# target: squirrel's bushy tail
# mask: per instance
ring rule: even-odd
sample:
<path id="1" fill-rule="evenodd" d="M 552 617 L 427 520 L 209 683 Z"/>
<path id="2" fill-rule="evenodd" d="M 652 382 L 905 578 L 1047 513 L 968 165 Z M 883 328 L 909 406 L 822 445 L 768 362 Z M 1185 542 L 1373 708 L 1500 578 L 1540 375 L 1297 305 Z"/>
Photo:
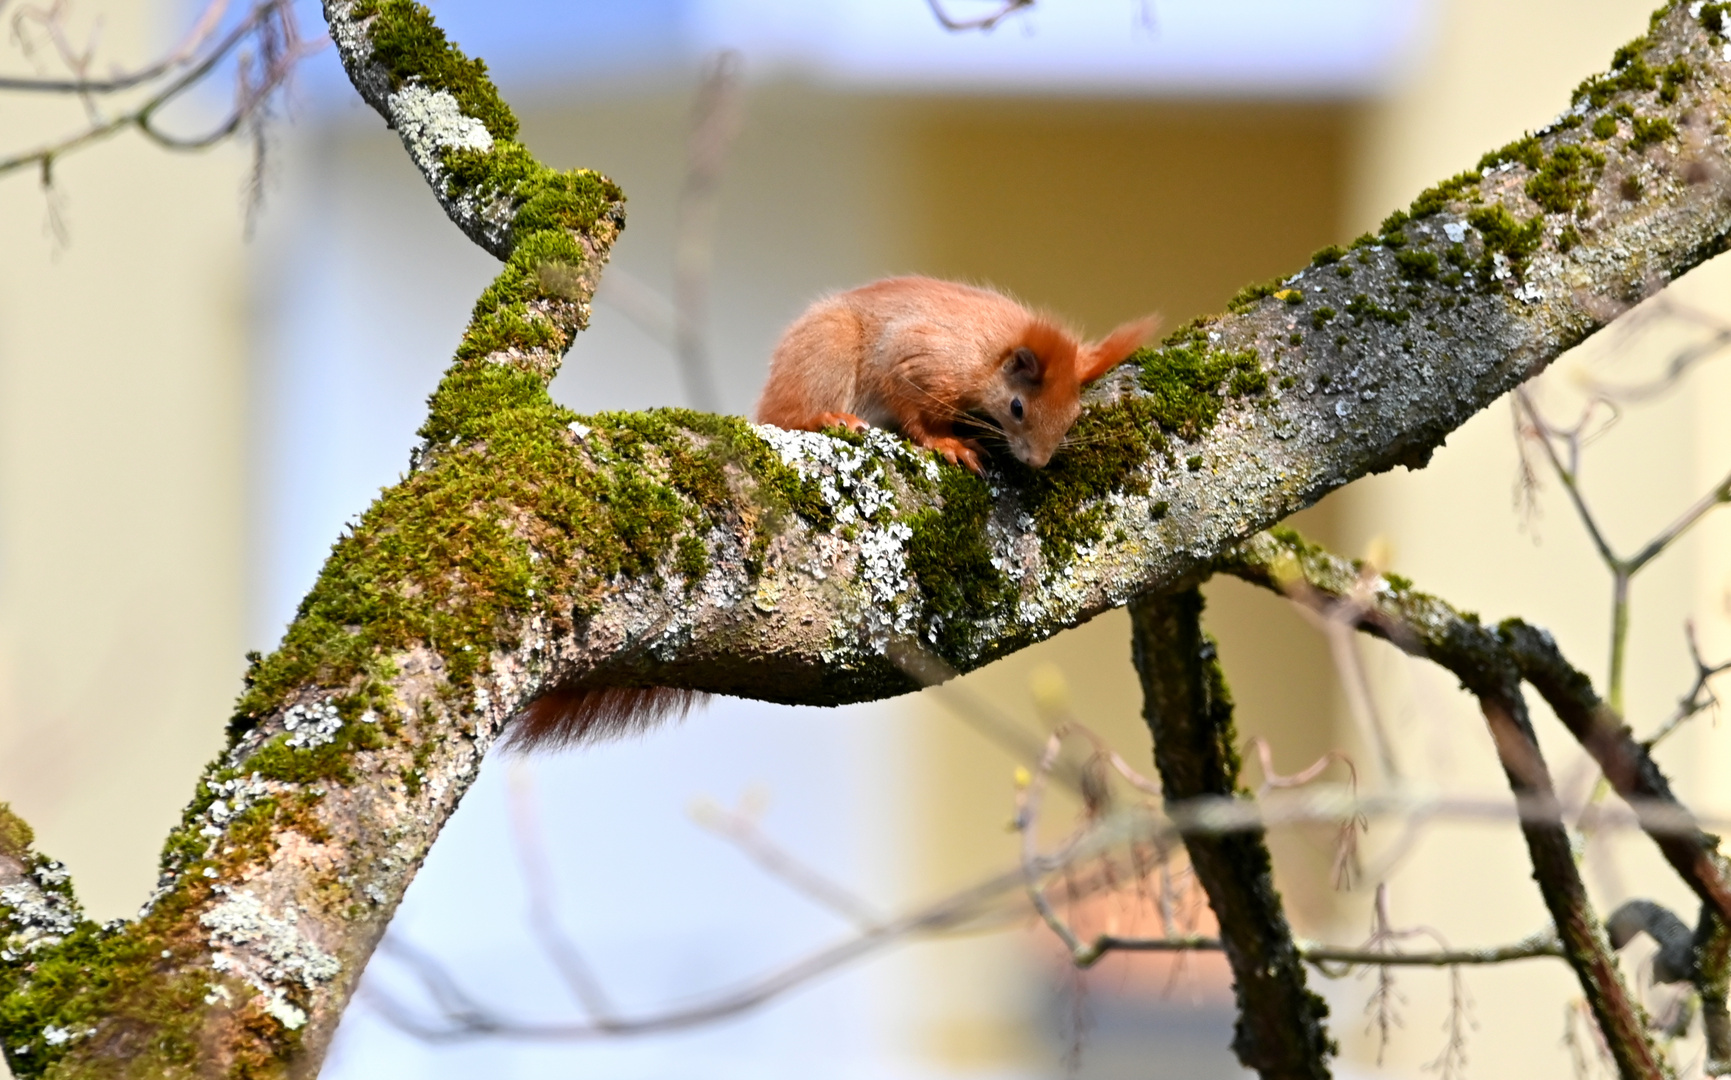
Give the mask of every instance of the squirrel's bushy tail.
<path id="1" fill-rule="evenodd" d="M 662 687 L 554 687 L 535 700 L 512 722 L 507 737 L 509 746 L 521 750 L 555 749 L 587 741 L 606 739 L 645 731 L 668 719 L 683 718 L 694 705 L 702 704 L 710 695 L 700 691 Z"/>

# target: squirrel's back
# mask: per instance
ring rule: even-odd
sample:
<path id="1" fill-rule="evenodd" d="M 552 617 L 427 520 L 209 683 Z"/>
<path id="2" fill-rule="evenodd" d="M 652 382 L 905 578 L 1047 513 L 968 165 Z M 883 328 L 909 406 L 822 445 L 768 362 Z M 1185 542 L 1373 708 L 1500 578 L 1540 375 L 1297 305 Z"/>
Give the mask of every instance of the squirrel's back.
<path id="1" fill-rule="evenodd" d="M 808 427 L 820 413 L 851 413 L 880 426 L 892 426 L 897 419 L 889 402 L 907 393 L 909 382 L 918 382 L 922 392 L 935 396 L 928 406 L 937 410 L 952 408 L 971 385 L 987 378 L 1001 356 L 1045 320 L 1013 300 L 991 290 L 927 277 L 908 276 L 885 279 L 823 298 L 810 306 L 784 333 L 772 357 L 769 376 L 755 414 L 756 421 L 791 428 Z"/>

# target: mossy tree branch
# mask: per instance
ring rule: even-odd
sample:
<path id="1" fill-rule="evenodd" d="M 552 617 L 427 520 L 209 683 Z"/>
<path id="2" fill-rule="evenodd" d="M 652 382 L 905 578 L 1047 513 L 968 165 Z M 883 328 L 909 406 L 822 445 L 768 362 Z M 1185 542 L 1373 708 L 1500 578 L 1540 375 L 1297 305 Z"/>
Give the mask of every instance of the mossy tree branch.
<path id="1" fill-rule="evenodd" d="M 0 1039 L 20 1075 L 277 1075 L 314 1071 L 358 973 L 420 861 L 507 720 L 550 683 L 680 687 L 816 705 L 887 696 L 914 688 L 892 657 L 897 639 L 917 637 L 967 671 L 1145 593 L 1174 588 L 1230 545 L 1364 473 L 1422 462 L 1451 429 L 1649 291 L 1723 249 L 1731 229 L 1731 64 L 1724 60 L 1723 5 L 1668 5 L 1607 74 L 1583 86 L 1564 119 L 1432 191 L 1347 252 L 1326 251 L 1284 286 L 1247 290 L 1223 316 L 1191 325 L 1096 386 L 1074 450 L 1038 473 L 1004 462 L 983 482 L 882 433 L 843 439 L 676 411 L 580 418 L 552 403 L 545 388 L 578 329 L 623 213 L 619 189 L 597 173 L 546 169 L 516 139 L 516 121 L 477 61 L 466 58 L 410 0 L 326 0 L 332 37 L 357 89 L 395 128 L 447 215 L 505 266 L 478 303 L 454 363 L 433 396 L 411 471 L 342 536 L 277 652 L 253 663 L 225 753 L 211 765 L 164 852 L 160 887 L 140 919 L 105 929 L 88 925 L 26 966 L 0 967 Z M 68 1035 L 39 1054 L 12 1053 L 51 1027 Z"/>
<path id="2" fill-rule="evenodd" d="M 1223 833 L 1185 831 L 1184 840 L 1194 872 L 1204 888 L 1220 928 L 1220 939 L 1233 973 L 1238 1009 L 1233 1048 L 1241 1062 L 1268 1080 L 1329 1077 L 1327 1058 L 1337 1051 L 1324 1026 L 1328 1005 L 1308 988 L 1301 958 L 1272 879 L 1272 865 L 1262 828 Z M 1214 644 L 1201 630 L 1202 597 L 1193 587 L 1169 596 L 1147 597 L 1132 602 L 1133 656 L 1144 691 L 1144 716 L 1152 734 L 1163 796 L 1169 807 L 1181 808 L 1188 799 L 1237 796 L 1239 766 L 1230 699 Z"/>

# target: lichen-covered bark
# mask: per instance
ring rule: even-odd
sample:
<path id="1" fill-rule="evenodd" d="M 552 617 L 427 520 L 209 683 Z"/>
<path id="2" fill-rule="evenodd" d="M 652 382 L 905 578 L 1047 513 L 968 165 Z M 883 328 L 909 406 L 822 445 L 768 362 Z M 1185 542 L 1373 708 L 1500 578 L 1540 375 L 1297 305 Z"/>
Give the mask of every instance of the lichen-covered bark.
<path id="1" fill-rule="evenodd" d="M 314 1072 L 355 978 L 434 837 L 510 717 L 550 683 L 675 686 L 821 705 L 911 690 L 895 659 L 901 639 L 917 639 L 965 671 L 1145 593 L 1175 586 L 1228 546 L 1362 474 L 1424 459 L 1452 428 L 1650 290 L 1722 249 L 1731 224 L 1725 5 L 1670 5 L 1554 125 L 1433 191 L 1346 252 L 1330 250 L 1286 282 L 1245 292 L 1226 315 L 1192 325 L 1095 386 L 1075 448 L 1038 473 L 1001 461 L 983 481 L 891 437 L 790 433 L 679 411 L 580 418 L 552 403 L 545 388 L 577 331 L 624 213 L 621 192 L 599 173 L 546 169 L 517 140 L 516 121 L 478 62 L 462 55 L 411 0 L 326 0 L 332 38 L 357 90 L 394 127 L 452 221 L 505 264 L 477 305 L 453 364 L 433 397 L 409 477 L 382 495 L 339 544 L 278 650 L 254 661 L 224 755 L 212 763 L 164 853 L 160 889 L 139 919 L 106 928 L 84 923 L 26 960 L 0 958 L 0 1043 L 20 1075 L 271 1076 Z M 32 916 L 0 895 L 0 923 L 13 933 Z"/>
<path id="2" fill-rule="evenodd" d="M 1191 864 L 1208 897 L 1233 974 L 1238 1011 L 1232 1047 L 1241 1062 L 1267 1080 L 1329 1077 L 1327 1058 L 1337 1051 L 1324 1028 L 1328 1005 L 1307 987 L 1303 963 L 1272 879 L 1272 865 L 1262 828 L 1221 833 L 1188 833 L 1183 837 Z M 1201 593 L 1193 588 L 1168 596 L 1147 597 L 1132 602 L 1133 657 L 1144 691 L 1144 717 L 1150 728 L 1163 797 L 1169 808 L 1195 798 L 1237 796 L 1239 767 L 1230 698 L 1213 641 L 1201 632 Z"/>
<path id="3" fill-rule="evenodd" d="M 898 444 L 877 438 L 862 448 L 828 435 L 770 435 L 774 464 L 795 469 L 823 498 L 775 521 L 775 536 L 736 560 L 708 530 L 718 515 L 693 520 L 689 534 L 714 551 L 692 592 L 657 590 L 665 569 L 639 571 L 597 593 L 585 634 L 555 642 L 561 671 L 607 670 L 609 681 L 687 686 L 809 704 L 861 700 L 908 688 L 884 643 L 898 633 L 926 638 L 965 671 L 1191 573 L 1224 547 L 1364 473 L 1423 460 L 1451 429 L 1647 292 L 1721 249 L 1731 228 L 1731 144 L 1724 130 L 1731 85 L 1723 38 L 1681 7 L 1666 8 L 1652 32 L 1548 131 L 1490 155 L 1483 171 L 1438 187 L 1347 253 L 1326 252 L 1282 287 L 1248 291 L 1231 313 L 1187 328 L 1095 388 L 1085 445 L 1040 474 L 1001 462 L 989 484 L 931 466 L 941 482 L 923 483 Z M 393 77 L 365 54 L 350 5 L 331 4 L 333 30 L 364 94 L 397 118 L 382 89 Z M 781 482 L 747 469 L 731 517 L 761 516 L 758 493 Z M 486 386 L 437 429 L 463 436 L 462 422 L 489 417 L 494 397 Z M 1668 117 L 1674 136 L 1642 143 L 1621 105 L 1653 126 Z M 681 468 L 651 459 L 647 482 L 666 488 Z M 416 127 L 396 122 L 418 160 L 429 158 Z M 465 222 L 471 213 L 451 198 L 434 174 L 441 201 Z M 1613 134 L 1600 139 L 1594 123 L 1609 117 Z M 738 440 L 766 447 L 760 435 L 739 431 Z M 515 356 L 511 343 L 480 357 Z"/>

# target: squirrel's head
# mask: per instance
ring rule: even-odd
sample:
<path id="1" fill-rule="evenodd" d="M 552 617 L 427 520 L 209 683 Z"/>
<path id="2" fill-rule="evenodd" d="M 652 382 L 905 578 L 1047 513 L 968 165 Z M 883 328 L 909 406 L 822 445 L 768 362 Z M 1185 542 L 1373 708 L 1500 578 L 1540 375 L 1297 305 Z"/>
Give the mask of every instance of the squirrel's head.
<path id="1" fill-rule="evenodd" d="M 1159 322 L 1152 316 L 1122 325 L 1098 342 L 1082 344 L 1061 328 L 1042 319 L 1034 321 L 999 361 L 998 375 L 985 390 L 976 408 L 990 417 L 1001 430 L 1014 457 L 1033 468 L 1045 467 L 1081 414 L 1080 389 L 1123 361 L 1151 336 Z"/>

